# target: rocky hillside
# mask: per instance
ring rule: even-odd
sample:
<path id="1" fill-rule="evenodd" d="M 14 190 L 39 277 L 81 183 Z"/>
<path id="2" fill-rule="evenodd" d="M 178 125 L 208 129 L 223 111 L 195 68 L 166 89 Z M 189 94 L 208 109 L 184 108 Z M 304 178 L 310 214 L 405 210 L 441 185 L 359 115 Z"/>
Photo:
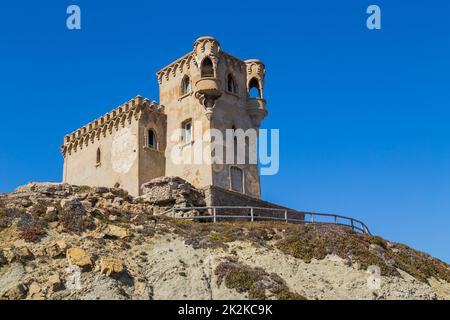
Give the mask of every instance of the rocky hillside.
<path id="1" fill-rule="evenodd" d="M 160 180 L 148 186 L 146 195 L 134 199 L 121 189 L 78 187 L 65 184 L 31 183 L 19 188 L 13 193 L 0 195 L 0 299 L 429 299 L 450 299 L 450 266 L 436 259 L 401 244 L 389 242 L 378 237 L 357 234 L 344 227 L 311 225 L 296 225 L 279 222 L 237 222 L 203 223 L 175 219 L 160 215 L 166 208 L 175 205 L 202 205 L 202 193 L 179 179 Z M 382 275 L 377 278 L 374 266 L 378 266 Z"/>

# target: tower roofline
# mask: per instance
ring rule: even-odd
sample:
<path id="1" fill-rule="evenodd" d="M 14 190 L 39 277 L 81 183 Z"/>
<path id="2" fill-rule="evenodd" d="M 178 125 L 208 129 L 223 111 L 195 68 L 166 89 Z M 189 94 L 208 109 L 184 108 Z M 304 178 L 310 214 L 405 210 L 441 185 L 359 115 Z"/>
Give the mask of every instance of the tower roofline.
<path id="1" fill-rule="evenodd" d="M 220 45 L 216 38 L 209 36 L 203 36 L 196 39 L 193 45 L 194 49 L 188 53 L 172 62 L 155 73 L 159 83 L 161 83 L 164 76 L 168 79 L 171 73 L 175 76 L 177 69 L 182 69 L 186 64 L 189 68 L 189 64 L 193 59 L 194 63 L 198 63 L 195 58 L 196 58 L 196 54 L 195 50 L 196 46 L 199 42 L 207 41 L 211 41 L 215 42 L 220 48 Z M 258 59 L 252 59 L 246 60 L 240 59 L 224 51 L 219 48 L 218 50 L 220 55 L 224 56 L 227 58 L 235 61 L 242 64 L 256 63 L 264 65 L 262 61 Z"/>

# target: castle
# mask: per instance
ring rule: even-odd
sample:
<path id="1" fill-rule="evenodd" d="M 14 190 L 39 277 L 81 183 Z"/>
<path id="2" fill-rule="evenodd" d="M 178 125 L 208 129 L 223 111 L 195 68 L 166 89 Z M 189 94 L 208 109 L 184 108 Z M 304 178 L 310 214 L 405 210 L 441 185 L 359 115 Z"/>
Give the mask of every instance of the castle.
<path id="1" fill-rule="evenodd" d="M 201 142 L 204 147 L 211 146 L 212 140 L 203 141 L 201 133 L 209 129 L 215 129 L 225 133 L 226 129 L 258 130 L 262 121 L 267 116 L 266 103 L 263 97 L 265 70 L 264 64 L 258 60 L 241 60 L 223 51 L 218 41 L 211 37 L 201 37 L 195 41 L 191 52 L 173 62 L 156 73 L 159 86 L 159 103 L 138 96 L 85 126 L 65 136 L 62 151 L 64 158 L 63 181 L 71 184 L 80 185 L 116 187 L 123 188 L 133 195 L 141 195 L 141 185 L 157 177 L 168 176 L 179 176 L 199 188 L 212 186 L 226 190 L 231 190 L 256 199 L 260 198 L 260 181 L 257 163 L 216 164 L 212 161 L 175 163 L 170 155 L 172 150 L 178 150 L 182 157 L 189 157 L 192 153 L 195 142 Z"/>

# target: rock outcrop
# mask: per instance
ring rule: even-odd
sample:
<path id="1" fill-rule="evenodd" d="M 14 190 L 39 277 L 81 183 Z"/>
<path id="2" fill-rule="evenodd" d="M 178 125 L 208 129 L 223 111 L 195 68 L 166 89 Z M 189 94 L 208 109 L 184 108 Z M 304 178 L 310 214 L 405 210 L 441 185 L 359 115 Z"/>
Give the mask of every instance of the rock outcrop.
<path id="1" fill-rule="evenodd" d="M 146 202 L 159 208 L 186 207 L 201 207 L 205 206 L 205 197 L 202 191 L 197 189 L 192 185 L 186 181 L 178 177 L 160 177 L 142 185 L 143 195 L 139 198 Z M 176 213 L 180 216 L 190 216 L 201 215 L 201 213 L 194 210 L 182 212 Z"/>
<path id="2" fill-rule="evenodd" d="M 202 192 L 178 178 L 164 178 L 145 184 L 143 196 L 134 198 L 121 189 L 97 188 L 50 183 L 31 183 L 11 193 L 0 195 L 0 299 L 246 299 L 250 298 L 267 299 L 450 299 L 450 267 L 445 263 L 412 248 L 377 237 L 358 234 L 346 228 L 330 225 L 297 225 L 280 222 L 236 222 L 204 223 L 176 219 L 159 214 L 171 206 L 203 206 Z"/>

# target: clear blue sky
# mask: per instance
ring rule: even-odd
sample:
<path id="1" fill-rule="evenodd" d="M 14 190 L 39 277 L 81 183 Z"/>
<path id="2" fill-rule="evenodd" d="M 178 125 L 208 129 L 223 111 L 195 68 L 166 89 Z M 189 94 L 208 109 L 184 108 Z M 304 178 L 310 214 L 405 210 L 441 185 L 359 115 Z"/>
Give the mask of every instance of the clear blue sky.
<path id="1" fill-rule="evenodd" d="M 214 35 L 221 43 L 224 50 L 243 59 L 260 58 L 267 66 L 265 95 L 268 101 L 269 116 L 264 123 L 265 128 L 280 128 L 281 148 L 280 171 L 278 175 L 262 178 L 263 197 L 269 200 L 303 210 L 340 213 L 361 218 L 378 234 L 389 239 L 405 243 L 450 262 L 450 73 L 450 1 L 352 1 L 320 0 L 283 2 L 239 1 L 100 1 L 75 0 L 70 1 L 2 1 L 0 8 L 0 192 L 9 191 L 29 181 L 60 181 L 63 160 L 59 150 L 64 135 L 139 94 L 157 100 L 158 96 L 155 72 L 170 62 L 191 50 L 193 41 L 201 35 Z M 382 8 L 382 31 L 370 31 L 365 27 L 366 7 L 375 3 Z M 66 7 L 77 3 L 82 9 L 82 31 L 70 31 L 65 27 Z"/>

